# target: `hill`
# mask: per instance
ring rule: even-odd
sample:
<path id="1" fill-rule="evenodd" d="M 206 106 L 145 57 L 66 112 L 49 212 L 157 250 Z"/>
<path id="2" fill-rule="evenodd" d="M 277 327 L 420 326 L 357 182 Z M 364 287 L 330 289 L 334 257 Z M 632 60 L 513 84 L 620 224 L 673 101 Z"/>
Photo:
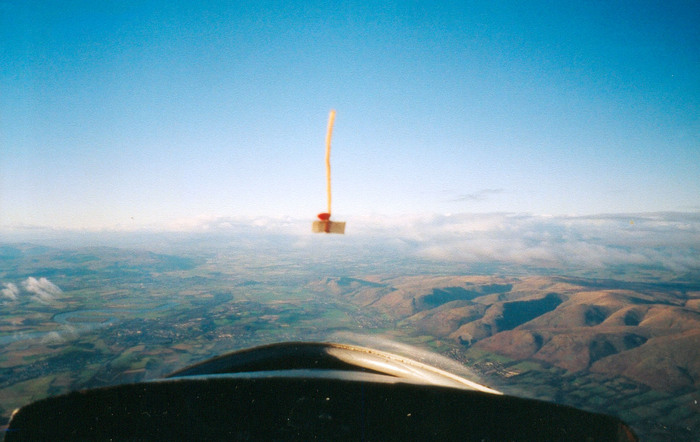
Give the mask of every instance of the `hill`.
<path id="1" fill-rule="evenodd" d="M 317 292 L 326 290 L 367 308 L 377 309 L 406 325 L 410 325 L 431 335 L 458 343 L 464 348 L 475 348 L 503 355 L 518 360 L 532 360 L 553 365 L 571 372 L 589 372 L 626 377 L 658 390 L 669 392 L 700 388 L 700 292 L 693 286 L 565 278 L 555 277 L 433 276 L 387 277 L 374 276 L 363 278 L 327 278 L 311 284 L 309 288 Z"/>

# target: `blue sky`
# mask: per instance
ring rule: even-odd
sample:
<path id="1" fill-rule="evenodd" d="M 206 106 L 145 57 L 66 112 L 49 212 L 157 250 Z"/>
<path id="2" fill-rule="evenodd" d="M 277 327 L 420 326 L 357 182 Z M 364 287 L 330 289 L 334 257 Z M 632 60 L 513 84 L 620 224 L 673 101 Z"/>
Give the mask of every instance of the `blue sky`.
<path id="1" fill-rule="evenodd" d="M 696 1 L 648 2 L 511 2 L 471 1 L 331 2 L 261 1 L 250 2 L 118 1 L 0 1 L 0 228 L 43 226 L 58 228 L 130 228 L 164 226 L 179 220 L 218 217 L 287 217 L 310 220 L 325 209 L 324 140 L 329 109 L 337 110 L 332 159 L 335 219 L 424 214 L 509 212 L 556 216 L 673 211 L 700 212 L 700 7 Z"/>

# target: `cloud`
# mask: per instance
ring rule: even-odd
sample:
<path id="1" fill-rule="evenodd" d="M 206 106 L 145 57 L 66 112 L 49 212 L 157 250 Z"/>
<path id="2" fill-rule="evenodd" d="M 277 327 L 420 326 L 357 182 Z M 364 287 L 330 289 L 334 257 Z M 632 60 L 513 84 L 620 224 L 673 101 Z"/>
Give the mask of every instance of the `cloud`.
<path id="1" fill-rule="evenodd" d="M 44 303 L 49 303 L 54 301 L 56 296 L 60 295 L 62 291 L 59 287 L 49 281 L 47 278 L 43 277 L 39 279 L 32 277 L 28 277 L 22 284 L 23 288 L 28 292 L 34 294 L 31 299 Z"/>
<path id="2" fill-rule="evenodd" d="M 341 254 L 365 259 L 398 257 L 423 260 L 438 264 L 496 264 L 523 268 L 552 269 L 556 271 L 582 273 L 595 270 L 600 276 L 631 275 L 643 270 L 651 277 L 655 271 L 662 270 L 670 274 L 700 277 L 700 213 L 668 213 L 610 214 L 579 216 L 555 216 L 505 213 L 471 214 L 343 217 L 347 222 L 346 235 L 323 236 L 309 233 L 312 219 L 270 218 L 201 218 L 190 224 L 191 231 L 234 238 L 239 245 L 249 244 L 253 253 L 266 253 L 293 248 L 298 251 L 310 250 L 325 254 Z M 501 189 L 485 189 L 472 196 L 478 198 L 479 193 L 497 193 Z"/>
<path id="3" fill-rule="evenodd" d="M 310 221 L 294 219 L 290 217 L 229 217 L 219 216 L 201 215 L 195 217 L 179 219 L 168 225 L 165 230 L 173 232 L 238 233 L 286 233 L 291 234 L 297 232 L 299 227 L 306 224 L 310 225 Z"/>
<path id="4" fill-rule="evenodd" d="M 429 217 L 400 217 L 371 222 L 347 223 L 360 235 L 372 237 L 377 245 L 385 238 L 400 239 L 405 244 L 410 244 L 408 252 L 414 256 L 437 262 L 486 263 L 493 262 L 542 268 L 614 271 L 619 266 L 666 270 L 670 272 L 700 274 L 700 214 L 669 213 L 580 216 L 543 216 L 495 213 L 483 214 L 436 215 Z"/>
<path id="5" fill-rule="evenodd" d="M 66 324 L 59 330 L 57 330 L 48 332 L 42 337 L 41 342 L 43 344 L 59 344 L 63 343 L 68 340 L 77 338 L 79 334 L 75 327 Z"/>
<path id="6" fill-rule="evenodd" d="M 495 189 L 484 189 L 468 194 L 463 194 L 454 199 L 453 201 L 465 201 L 474 202 L 483 201 L 492 196 L 500 194 L 504 192 L 504 189 L 500 188 Z"/>
<path id="7" fill-rule="evenodd" d="M 65 342 L 65 339 L 56 331 L 52 331 L 45 334 L 41 341 L 42 344 L 60 344 Z"/>
<path id="8" fill-rule="evenodd" d="M 4 288 L 0 290 L 0 297 L 9 299 L 13 301 L 17 299 L 20 291 L 16 285 L 12 283 L 3 283 Z"/>
<path id="9" fill-rule="evenodd" d="M 101 232 L 93 236 L 69 237 L 73 246 L 81 240 L 97 244 L 142 245 L 148 243 L 178 245 L 183 250 L 193 246 L 203 249 L 233 248 L 254 263 L 259 259 L 274 260 L 301 259 L 315 265 L 341 266 L 348 271 L 360 272 L 373 266 L 379 271 L 414 272 L 429 268 L 444 271 L 477 271 L 483 267 L 484 271 L 531 272 L 549 269 L 553 272 L 572 275 L 621 278 L 634 277 L 693 280 L 700 281 L 700 213 L 665 212 L 632 214 L 606 214 L 579 216 L 555 216 L 507 213 L 382 216 L 341 216 L 347 223 L 345 235 L 320 235 L 311 233 L 312 218 L 268 217 L 253 218 L 204 216 L 182 221 L 165 229 L 137 233 Z M 47 302 L 58 293 L 42 279 L 31 278 L 21 285 L 28 291 L 32 288 L 36 301 Z M 16 296 L 16 291 L 6 285 L 3 293 Z"/>

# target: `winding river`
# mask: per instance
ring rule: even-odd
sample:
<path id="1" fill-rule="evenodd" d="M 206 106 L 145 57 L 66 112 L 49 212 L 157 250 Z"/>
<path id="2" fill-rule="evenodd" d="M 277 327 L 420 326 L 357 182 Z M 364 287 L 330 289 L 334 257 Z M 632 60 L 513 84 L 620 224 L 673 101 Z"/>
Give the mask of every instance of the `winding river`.
<path id="1" fill-rule="evenodd" d="M 171 301 L 156 307 L 105 309 L 85 309 L 56 313 L 51 319 L 64 327 L 49 331 L 19 332 L 0 336 L 0 345 L 6 345 L 14 342 L 27 340 L 60 339 L 72 338 L 79 334 L 114 325 L 126 318 L 131 317 L 135 318 L 143 314 L 167 310 L 178 305 L 177 302 Z"/>

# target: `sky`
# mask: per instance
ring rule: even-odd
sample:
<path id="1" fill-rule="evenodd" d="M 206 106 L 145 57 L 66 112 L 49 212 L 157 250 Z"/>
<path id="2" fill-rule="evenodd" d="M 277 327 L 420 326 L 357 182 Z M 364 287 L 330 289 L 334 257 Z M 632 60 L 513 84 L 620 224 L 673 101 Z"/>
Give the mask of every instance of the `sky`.
<path id="1" fill-rule="evenodd" d="M 333 220 L 393 220 L 408 216 L 440 220 L 455 214 L 526 214 L 538 217 L 589 217 L 603 214 L 700 213 L 700 5 L 697 1 L 573 2 L 547 1 L 249 1 L 54 1 L 0 0 L 0 231 L 31 228 L 123 230 L 179 226 L 215 219 L 312 219 L 326 208 L 324 145 L 329 110 L 336 109 L 332 156 Z"/>

